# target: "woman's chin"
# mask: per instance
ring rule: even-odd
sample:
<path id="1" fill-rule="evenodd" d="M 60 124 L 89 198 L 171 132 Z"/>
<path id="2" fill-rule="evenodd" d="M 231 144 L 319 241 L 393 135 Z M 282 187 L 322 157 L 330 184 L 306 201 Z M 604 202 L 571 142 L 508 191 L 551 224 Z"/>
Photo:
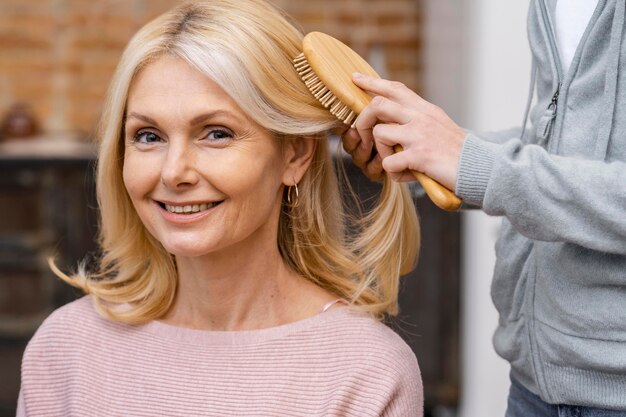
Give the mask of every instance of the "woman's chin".
<path id="1" fill-rule="evenodd" d="M 164 246 L 168 253 L 178 257 L 198 257 L 206 255 L 212 253 L 215 248 L 199 247 L 196 245 L 172 244 L 164 245 Z"/>

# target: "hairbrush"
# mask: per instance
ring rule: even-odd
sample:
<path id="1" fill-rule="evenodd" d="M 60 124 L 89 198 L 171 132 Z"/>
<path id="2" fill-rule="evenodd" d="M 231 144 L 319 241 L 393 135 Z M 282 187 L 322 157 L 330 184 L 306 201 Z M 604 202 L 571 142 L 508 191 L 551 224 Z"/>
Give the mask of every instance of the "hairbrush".
<path id="1" fill-rule="evenodd" d="M 371 96 L 352 82 L 352 74 L 356 72 L 380 78 L 373 68 L 361 57 L 357 53 L 340 41 L 326 34 L 319 32 L 312 32 L 303 37 L 303 52 L 293 60 L 295 68 L 312 94 L 335 116 L 345 124 L 351 125 L 367 104 L 372 100 Z M 411 171 L 435 205 L 446 211 L 454 211 L 458 209 L 462 202 L 455 194 L 439 183 L 421 172 Z M 398 144 L 394 148 L 395 152 L 402 152 L 402 147 Z"/>

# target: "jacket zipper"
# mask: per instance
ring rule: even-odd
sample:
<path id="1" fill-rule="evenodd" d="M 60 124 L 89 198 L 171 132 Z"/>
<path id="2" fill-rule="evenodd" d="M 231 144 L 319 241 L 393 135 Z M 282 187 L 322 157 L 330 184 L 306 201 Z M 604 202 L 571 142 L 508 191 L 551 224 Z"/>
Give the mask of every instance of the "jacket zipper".
<path id="1" fill-rule="evenodd" d="M 561 85 L 561 83 L 558 83 L 557 88 L 552 97 L 550 103 L 544 112 L 539 122 L 537 132 L 539 136 L 540 140 L 540 144 L 545 144 L 549 137 L 551 133 L 555 118 L 556 118 L 558 101 Z"/>
<path id="2" fill-rule="evenodd" d="M 540 145 L 545 145 L 550 137 L 557 113 L 559 95 L 562 84 L 563 74 L 554 31 L 552 23 L 546 4 L 546 0 L 538 0 L 544 24 L 548 31 L 548 35 L 550 47 L 553 59 L 555 63 L 557 75 L 557 85 L 552 97 L 551 101 L 539 120 L 537 128 L 537 133 Z"/>

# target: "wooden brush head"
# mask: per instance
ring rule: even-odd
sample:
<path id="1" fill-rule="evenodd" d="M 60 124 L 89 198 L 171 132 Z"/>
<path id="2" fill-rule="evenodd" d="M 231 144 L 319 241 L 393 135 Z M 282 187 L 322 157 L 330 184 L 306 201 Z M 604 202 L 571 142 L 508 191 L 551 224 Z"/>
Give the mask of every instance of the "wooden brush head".
<path id="1" fill-rule="evenodd" d="M 312 70 L 332 93 L 346 106 L 357 114 L 371 101 L 372 97 L 352 82 L 352 73 L 356 72 L 380 78 L 373 68 L 361 57 L 357 53 L 340 41 L 326 34 L 319 32 L 310 32 L 303 38 L 303 54 Z"/>

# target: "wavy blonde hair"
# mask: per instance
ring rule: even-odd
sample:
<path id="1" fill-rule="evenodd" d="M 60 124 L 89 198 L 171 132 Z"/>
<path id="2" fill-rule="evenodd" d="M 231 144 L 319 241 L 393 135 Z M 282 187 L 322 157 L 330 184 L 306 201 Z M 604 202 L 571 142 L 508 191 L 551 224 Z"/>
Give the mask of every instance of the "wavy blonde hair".
<path id="1" fill-rule="evenodd" d="M 148 232 L 137 215 L 126 191 L 122 177 L 124 148 L 123 139 L 126 103 L 130 86 L 138 71 L 161 56 L 170 55 L 184 60 L 221 86 L 254 121 L 273 132 L 278 137 L 315 137 L 318 141 L 310 167 L 299 184 L 299 206 L 295 208 L 283 207 L 279 223 L 278 246 L 284 261 L 297 272 L 327 290 L 378 317 L 396 313 L 400 275 L 414 268 L 420 242 L 419 222 L 407 187 L 385 179 L 378 202 L 372 210 L 355 222 L 345 212 L 328 145 L 328 131 L 340 124 L 309 92 L 292 65 L 292 59 L 300 53 L 303 34 L 291 24 L 286 15 L 262 0 L 212 0 L 185 3 L 160 16 L 139 30 L 129 43 L 114 74 L 101 120 L 97 185 L 97 194 L 101 217 L 99 235 L 102 256 L 95 272 L 87 272 L 83 264 L 72 277 L 51 266 L 62 279 L 92 295 L 99 313 L 108 318 L 130 323 L 141 323 L 161 317 L 170 309 L 177 287 L 177 272 L 175 260 Z"/>

